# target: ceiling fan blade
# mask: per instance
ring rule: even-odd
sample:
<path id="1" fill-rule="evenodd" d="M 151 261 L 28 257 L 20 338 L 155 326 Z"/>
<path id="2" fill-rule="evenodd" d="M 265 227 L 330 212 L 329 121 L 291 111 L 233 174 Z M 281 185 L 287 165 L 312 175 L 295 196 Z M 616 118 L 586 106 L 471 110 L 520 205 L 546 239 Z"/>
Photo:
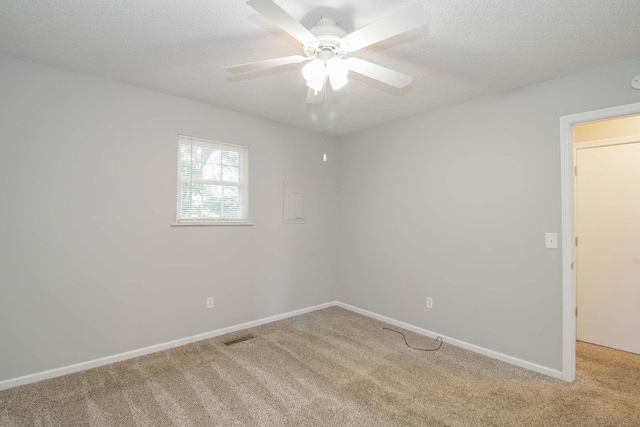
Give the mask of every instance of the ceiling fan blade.
<path id="1" fill-rule="evenodd" d="M 278 5 L 271 0 L 250 0 L 246 2 L 252 8 L 268 18 L 304 45 L 318 43 L 318 39 L 305 27 Z"/>
<path id="2" fill-rule="evenodd" d="M 234 73 L 257 71 L 280 66 L 290 64 L 303 62 L 312 59 L 311 57 L 306 57 L 298 55 L 276 58 L 253 62 L 249 63 L 226 67 L 226 71 Z"/>
<path id="3" fill-rule="evenodd" d="M 411 76 L 404 74 L 358 58 L 350 57 L 352 58 L 345 59 L 350 70 L 357 73 L 382 82 L 397 88 L 402 88 L 410 85 L 413 79 Z"/>
<path id="4" fill-rule="evenodd" d="M 361 29 L 355 31 L 342 38 L 342 45 L 346 47 L 347 51 L 352 52 L 407 31 L 417 28 L 428 23 L 430 19 L 430 14 L 428 9 L 420 3 L 413 3 L 386 16 Z"/>

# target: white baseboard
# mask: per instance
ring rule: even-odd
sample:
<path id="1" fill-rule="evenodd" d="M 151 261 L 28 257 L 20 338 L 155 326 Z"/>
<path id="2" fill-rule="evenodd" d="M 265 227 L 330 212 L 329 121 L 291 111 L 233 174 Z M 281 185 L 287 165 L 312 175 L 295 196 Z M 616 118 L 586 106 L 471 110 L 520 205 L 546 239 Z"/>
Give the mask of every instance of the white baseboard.
<path id="1" fill-rule="evenodd" d="M 521 367 L 558 379 L 563 379 L 561 371 L 556 370 L 488 349 L 440 334 L 400 321 L 365 310 L 340 302 L 336 302 L 335 305 L 360 314 L 382 321 L 431 338 L 441 337 L 445 343 L 450 344 L 502 361 Z"/>
<path id="2" fill-rule="evenodd" d="M 114 355 L 40 372 L 6 380 L 0 381 L 0 391 L 19 386 L 98 367 L 156 352 L 188 344 L 210 338 L 288 318 L 337 305 L 335 301 L 326 303 L 289 312 L 216 330 L 146 347 Z"/>
<path id="3" fill-rule="evenodd" d="M 102 366 L 160 351 L 170 349 L 202 340 L 261 325 L 322 309 L 337 306 L 405 329 L 432 338 L 439 336 L 447 343 L 499 360 L 556 378 L 562 379 L 562 372 L 462 341 L 418 327 L 337 301 L 333 301 L 322 304 L 277 315 L 179 339 L 93 360 L 40 372 L 6 380 L 0 381 L 0 391 L 19 386 Z"/>

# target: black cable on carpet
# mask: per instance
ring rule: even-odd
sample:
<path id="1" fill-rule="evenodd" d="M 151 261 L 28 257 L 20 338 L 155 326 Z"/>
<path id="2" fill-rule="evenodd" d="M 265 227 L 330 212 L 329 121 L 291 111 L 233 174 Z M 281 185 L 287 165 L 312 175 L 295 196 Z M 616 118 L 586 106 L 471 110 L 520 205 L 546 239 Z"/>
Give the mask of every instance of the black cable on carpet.
<path id="1" fill-rule="evenodd" d="M 443 341 L 441 337 L 439 335 L 436 339 L 436 341 L 440 340 L 440 343 L 438 347 L 433 349 L 420 348 L 411 346 L 407 341 L 406 337 L 405 337 L 404 333 L 401 332 L 397 330 L 385 327 L 382 327 L 382 329 L 389 330 L 397 333 L 403 336 L 406 345 L 411 348 L 416 350 L 423 351 L 435 351 L 440 349 L 443 343 Z"/>

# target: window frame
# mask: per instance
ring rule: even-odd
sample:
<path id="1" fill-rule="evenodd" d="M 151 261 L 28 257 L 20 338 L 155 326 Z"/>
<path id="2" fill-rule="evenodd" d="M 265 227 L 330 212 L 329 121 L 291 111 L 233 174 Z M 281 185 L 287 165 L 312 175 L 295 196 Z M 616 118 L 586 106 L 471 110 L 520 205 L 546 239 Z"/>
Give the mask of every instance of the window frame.
<path id="1" fill-rule="evenodd" d="M 249 183 L 248 179 L 249 157 L 249 147 L 244 145 L 223 142 L 202 138 L 179 134 L 177 148 L 177 187 L 176 222 L 171 225 L 252 225 L 249 221 Z M 239 175 L 238 182 L 226 181 L 222 180 L 221 176 L 219 180 L 211 179 L 196 179 L 197 183 L 204 184 L 237 187 L 239 194 L 239 205 L 240 215 L 238 218 L 222 217 L 182 217 L 183 209 L 183 184 L 186 183 L 194 184 L 193 173 L 188 180 L 182 176 L 182 167 L 183 163 L 181 155 L 183 145 L 189 145 L 192 150 L 194 146 L 206 147 L 221 150 L 238 152 L 239 156 L 239 162 L 238 171 Z M 193 158 L 189 161 L 193 164 Z"/>

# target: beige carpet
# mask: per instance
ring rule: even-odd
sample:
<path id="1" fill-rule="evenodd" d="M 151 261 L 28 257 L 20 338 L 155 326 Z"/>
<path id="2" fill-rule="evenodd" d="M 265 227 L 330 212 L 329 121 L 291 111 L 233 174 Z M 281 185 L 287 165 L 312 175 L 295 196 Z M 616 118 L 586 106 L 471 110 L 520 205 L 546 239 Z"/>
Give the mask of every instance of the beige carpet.
<path id="1" fill-rule="evenodd" d="M 419 352 L 406 347 L 400 335 L 380 328 L 385 324 L 340 308 L 334 307 L 243 331 L 111 365 L 0 392 L 0 426 L 469 426 L 640 426 L 640 356 L 578 342 L 578 380 L 574 383 L 565 383 L 446 344 L 438 352 Z M 418 346 L 432 346 L 433 341 L 412 333 L 406 333 L 409 342 Z M 222 343 L 248 333 L 254 335 L 254 339 L 227 347 Z"/>

